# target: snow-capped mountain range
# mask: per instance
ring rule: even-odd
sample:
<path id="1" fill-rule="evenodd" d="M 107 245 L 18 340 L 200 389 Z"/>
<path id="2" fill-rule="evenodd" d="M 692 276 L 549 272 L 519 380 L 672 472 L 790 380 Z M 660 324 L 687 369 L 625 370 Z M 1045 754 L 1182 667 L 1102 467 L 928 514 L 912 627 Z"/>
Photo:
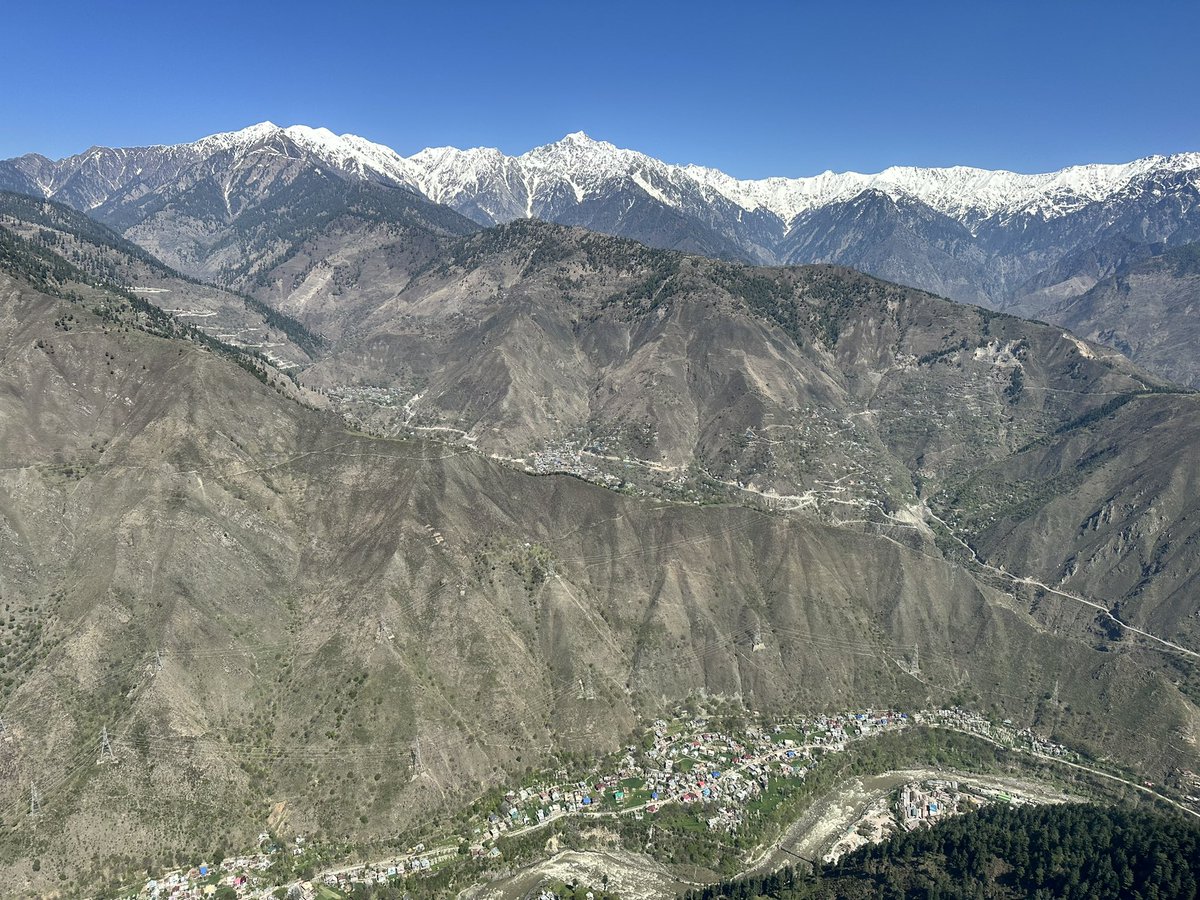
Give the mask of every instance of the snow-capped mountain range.
<path id="1" fill-rule="evenodd" d="M 211 135 L 191 143 L 121 150 L 97 147 L 55 163 L 38 156 L 19 157 L 44 195 L 52 199 L 71 178 L 88 169 L 111 173 L 103 179 L 115 190 L 127 178 L 140 176 L 144 157 L 167 155 L 186 160 L 255 152 L 272 138 L 284 136 L 341 172 L 389 181 L 416 189 L 433 201 L 453 206 L 478 207 L 489 224 L 536 216 L 540 206 L 555 202 L 565 187 L 578 203 L 601 196 L 618 180 L 636 186 L 652 198 L 680 210 L 687 208 L 687 194 L 695 192 L 710 201 L 720 196 L 747 212 L 768 212 L 788 224 L 803 213 L 874 190 L 896 199 L 915 199 L 948 216 L 967 222 L 992 216 L 1031 213 L 1050 219 L 1111 196 L 1149 175 L 1200 171 L 1200 152 L 1152 156 L 1121 164 L 1087 164 L 1042 174 L 1025 174 L 960 166 L 945 168 L 891 167 L 875 174 L 827 171 L 816 176 L 737 179 L 717 169 L 691 164 L 678 166 L 576 132 L 515 157 L 491 148 L 430 147 L 409 157 L 361 137 L 303 125 L 284 127 L 265 122 L 236 131 Z M 132 164 L 113 172 L 113 155 Z M 92 196 L 93 207 L 104 201 L 100 195 Z"/>
<path id="2" fill-rule="evenodd" d="M 1080 165 L 1041 175 L 961 167 L 941 168 L 893 167 L 876 174 L 826 172 L 812 177 L 742 180 L 701 165 L 675 165 L 577 133 L 514 157 L 489 148 L 430 148 L 408 157 L 363 138 L 300 125 L 284 128 L 266 122 L 186 144 L 126 149 L 95 148 L 57 162 L 33 154 L 0 163 L 0 186 L 67 202 L 125 230 L 135 226 L 148 197 L 211 179 L 219 183 L 226 215 L 235 216 L 263 186 L 291 182 L 298 167 L 322 167 L 342 177 L 405 188 L 487 226 L 530 216 L 634 238 L 649 244 L 765 264 L 833 261 L 970 301 L 1002 306 L 1054 285 L 1047 272 L 1066 257 L 1120 240 L 1169 243 L 1200 239 L 1200 152 L 1150 157 L 1119 165 Z"/>
<path id="3" fill-rule="evenodd" d="M 513 158 L 489 148 L 462 150 L 450 147 L 426 149 L 404 161 L 414 165 L 411 184 L 433 200 L 454 205 L 467 198 L 498 194 L 502 185 L 525 202 L 524 215 L 532 215 L 536 204 L 566 184 L 580 202 L 603 191 L 614 181 L 625 178 L 651 196 L 680 210 L 686 207 L 685 193 L 697 190 L 706 200 L 723 197 L 747 212 L 767 211 L 788 224 L 802 213 L 836 202 L 849 200 L 867 190 L 877 190 L 894 198 L 914 198 L 945 214 L 964 221 L 1001 214 L 1036 213 L 1048 219 L 1112 195 L 1149 173 L 1176 173 L 1200 170 L 1200 153 L 1154 156 L 1119 165 L 1081 165 L 1046 174 L 1023 174 L 966 167 L 936 168 L 892 167 L 876 174 L 826 172 L 810 177 L 740 180 L 716 169 L 695 165 L 675 165 L 577 133 Z M 495 210 L 495 221 L 515 218 L 509 210 Z"/>

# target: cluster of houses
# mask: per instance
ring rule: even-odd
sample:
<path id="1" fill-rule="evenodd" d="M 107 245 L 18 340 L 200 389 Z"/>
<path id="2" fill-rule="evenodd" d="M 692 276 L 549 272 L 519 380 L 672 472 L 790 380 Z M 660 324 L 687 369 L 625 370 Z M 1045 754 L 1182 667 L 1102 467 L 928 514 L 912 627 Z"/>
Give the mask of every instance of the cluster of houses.
<path id="1" fill-rule="evenodd" d="M 349 402 L 363 402 L 381 406 L 393 406 L 402 405 L 402 396 L 400 392 L 394 389 L 369 385 L 343 385 L 326 391 L 327 395 L 333 399 Z"/>
<path id="2" fill-rule="evenodd" d="M 956 707 L 926 711 L 914 714 L 914 722 L 918 723 L 951 728 L 958 731 L 974 734 L 1000 744 L 1033 752 L 1045 756 L 1075 760 L 1080 759 L 1079 755 L 1059 744 L 1037 734 L 1030 728 L 1017 729 L 1008 718 L 999 724 L 993 723 L 979 713 Z"/>
<path id="3" fill-rule="evenodd" d="M 713 729 L 702 718 L 676 722 L 656 721 L 644 748 L 628 747 L 607 769 L 589 779 L 575 782 L 539 784 L 510 791 L 477 831 L 470 851 L 477 856 L 506 834 L 546 824 L 567 815 L 632 815 L 637 818 L 654 813 L 665 803 L 704 806 L 710 829 L 733 830 L 743 821 L 747 807 L 769 787 L 772 778 L 805 778 L 816 752 L 841 752 L 849 741 L 865 737 L 877 731 L 902 727 L 909 722 L 907 714 L 890 711 L 870 711 L 806 719 L 768 727 L 751 726 L 735 734 Z"/>
<path id="4" fill-rule="evenodd" d="M 228 860 L 220 864 L 211 866 L 204 864 L 184 870 L 179 870 L 147 881 L 143 894 L 154 900 L 203 900 L 216 894 L 222 886 L 232 887 L 239 897 L 248 897 L 254 894 L 254 874 L 263 872 L 272 865 L 271 858 L 266 854 L 255 854 Z"/>
<path id="5" fill-rule="evenodd" d="M 305 838 L 298 837 L 293 847 L 270 846 L 262 852 L 229 859 L 214 865 L 202 864 L 186 870 L 175 871 L 148 881 L 140 895 L 155 900 L 205 900 L 215 895 L 223 887 L 232 888 L 239 900 L 274 899 L 277 886 L 271 878 L 263 876 L 280 853 L 301 856 L 305 850 Z M 288 900 L 311 900 L 316 897 L 322 884 L 343 891 L 351 891 L 356 885 L 385 884 L 397 878 L 431 871 L 435 864 L 452 850 L 444 849 L 424 853 L 425 845 L 419 844 L 408 858 L 386 865 L 368 865 L 345 871 L 327 873 L 312 881 L 301 881 L 287 886 Z M 269 840 L 266 834 L 259 836 L 263 842 Z"/>
<path id="6" fill-rule="evenodd" d="M 318 881 L 328 886 L 346 891 L 351 890 L 360 885 L 386 884 L 398 878 L 429 873 L 443 855 L 447 855 L 448 851 L 443 850 L 426 853 L 424 845 L 420 844 L 408 857 L 395 860 L 386 865 L 381 864 L 358 867 L 348 871 L 330 872 L 323 875 Z"/>
<path id="7" fill-rule="evenodd" d="M 982 795 L 972 791 L 955 780 L 928 779 L 923 781 L 906 784 L 899 790 L 896 805 L 897 816 L 903 828 L 910 831 L 923 826 L 928 826 L 941 819 L 981 806 L 985 801 Z"/>
<path id="8" fill-rule="evenodd" d="M 623 481 L 620 477 L 604 471 L 596 464 L 585 459 L 583 453 L 583 447 L 580 442 L 571 440 L 560 440 L 547 443 L 527 457 L 527 470 L 539 474 L 562 473 L 570 474 L 585 480 L 611 487 L 619 486 Z M 608 448 L 602 444 L 595 447 L 589 446 L 590 453 L 601 453 Z"/>
<path id="9" fill-rule="evenodd" d="M 826 862 L 836 861 L 844 855 L 867 845 L 882 842 L 898 830 L 911 831 L 924 827 L 930 827 L 938 821 L 982 806 L 993 801 L 1017 802 L 1002 791 L 963 784 L 956 780 L 935 778 L 906 783 L 894 791 L 891 799 L 885 796 L 868 804 L 823 857 Z"/>
<path id="10" fill-rule="evenodd" d="M 273 898 L 276 884 L 267 873 L 281 856 L 302 857 L 312 851 L 305 837 L 299 835 L 286 844 L 277 844 L 270 834 L 264 832 L 259 835 L 257 848 L 254 852 L 212 863 L 203 863 L 187 868 L 176 870 L 147 881 L 139 896 L 157 900 L 204 900 L 217 894 L 222 888 L 231 889 L 238 898 Z M 292 885 L 293 900 L 298 900 L 305 895 L 304 885 Z"/>
<path id="11" fill-rule="evenodd" d="M 774 779 L 803 779 L 820 756 L 844 751 L 849 743 L 916 724 L 946 727 L 1053 756 L 1074 756 L 1065 748 L 1009 723 L 994 724 L 979 714 L 955 707 L 908 714 L 892 710 L 872 710 L 809 717 L 778 724 L 752 724 L 730 733 L 701 718 L 656 721 L 640 746 L 628 746 L 586 778 L 570 782 L 562 769 L 553 779 L 510 789 L 494 809 L 467 824 L 466 833 L 448 838 L 441 846 L 427 848 L 421 843 L 392 860 L 325 873 L 314 882 L 345 891 L 361 884 L 374 884 L 431 872 L 449 858 L 459 855 L 463 842 L 471 858 L 499 859 L 501 839 L 546 826 L 566 816 L 603 817 L 630 815 L 639 819 L 655 814 L 665 804 L 695 805 L 701 818 L 713 831 L 735 831 Z M 268 847 L 264 852 L 226 861 L 214 872 L 205 866 L 148 883 L 143 895 L 155 900 L 201 900 L 222 885 L 232 886 L 240 897 L 268 896 L 255 876 L 270 868 L 273 852 L 304 853 L 303 837 L 291 848 Z M 957 812 L 964 804 L 986 802 L 987 797 L 961 789 L 957 782 L 927 781 L 904 786 L 895 812 L 879 810 L 900 827 L 910 828 Z M 316 887 L 303 883 L 289 886 L 299 899 Z"/>

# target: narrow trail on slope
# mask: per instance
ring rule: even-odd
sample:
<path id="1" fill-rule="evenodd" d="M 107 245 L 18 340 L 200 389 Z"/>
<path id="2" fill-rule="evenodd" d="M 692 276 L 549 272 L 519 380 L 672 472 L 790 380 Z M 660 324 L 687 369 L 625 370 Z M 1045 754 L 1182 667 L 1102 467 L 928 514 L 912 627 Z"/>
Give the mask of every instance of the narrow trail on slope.
<path id="1" fill-rule="evenodd" d="M 1040 588 L 1048 593 L 1082 604 L 1102 612 L 1125 629 L 1193 659 L 1200 660 L 1200 653 L 1127 623 L 1114 615 L 1108 607 L 1089 599 L 1057 589 L 1033 578 L 1014 574 L 992 565 L 983 560 L 972 547 L 956 535 L 950 525 L 926 507 L 929 517 L 943 526 L 950 537 L 970 553 L 972 558 L 979 567 L 1012 583 Z"/>

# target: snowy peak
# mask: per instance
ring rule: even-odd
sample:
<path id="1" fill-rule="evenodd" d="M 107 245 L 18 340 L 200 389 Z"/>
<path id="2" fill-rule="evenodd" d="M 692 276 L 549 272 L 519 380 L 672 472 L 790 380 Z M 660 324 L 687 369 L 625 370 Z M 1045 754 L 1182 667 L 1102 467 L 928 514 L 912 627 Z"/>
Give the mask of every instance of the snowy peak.
<path id="1" fill-rule="evenodd" d="M 868 189 L 878 190 L 896 199 L 904 197 L 920 200 L 936 210 L 961 221 L 1024 212 L 1050 218 L 1119 193 L 1137 179 L 1153 173 L 1177 173 L 1200 170 L 1200 152 L 1167 157 L 1154 156 L 1119 165 L 1081 165 L 1046 174 L 1024 174 L 967 167 L 932 168 L 892 167 L 876 174 L 826 172 L 813 177 L 737 180 L 717 170 L 694 166 L 683 167 L 685 172 L 698 182 L 706 185 L 746 209 L 765 208 L 787 222 L 801 213 L 835 202 L 843 202 Z"/>
<path id="2" fill-rule="evenodd" d="M 1172 157 L 1154 156 L 1115 166 L 1076 166 L 1049 173 L 1031 175 L 961 166 L 942 168 L 892 167 L 873 175 L 828 172 L 808 178 L 737 181 L 713 169 L 688 168 L 692 173 L 746 208 L 758 205 L 789 221 L 802 212 L 849 198 L 871 187 L 894 198 L 910 197 L 958 220 L 1028 212 L 1047 218 L 1063 214 L 1121 191 L 1136 179 L 1154 172 L 1180 173 L 1200 168 L 1200 154 L 1184 154 Z"/>
<path id="3" fill-rule="evenodd" d="M 249 146 L 259 143 L 281 132 L 283 129 L 268 120 L 236 131 L 219 133 L 208 136 L 190 144 L 168 145 L 155 145 L 168 149 L 192 147 L 198 149 L 220 149 Z"/>
<path id="4" fill-rule="evenodd" d="M 446 203 L 470 190 L 486 192 L 497 179 L 509 185 L 516 174 L 535 195 L 569 185 L 580 203 L 600 190 L 632 185 L 676 210 L 720 199 L 750 213 L 765 212 L 777 218 L 786 227 L 802 214 L 832 203 L 846 202 L 865 190 L 877 190 L 895 199 L 915 199 L 965 224 L 994 216 L 1032 215 L 1050 219 L 1119 193 L 1141 177 L 1200 170 L 1200 153 L 1190 153 L 1167 157 L 1154 156 L 1120 165 L 1083 165 L 1043 174 L 1024 174 L 959 166 L 943 168 L 892 167 L 875 174 L 825 172 L 811 177 L 740 180 L 712 167 L 676 165 L 590 137 L 581 131 L 511 158 L 494 149 L 461 150 L 444 147 L 420 152 L 407 160 L 420 171 L 415 180 L 430 198 Z M 537 208 L 536 195 L 527 208 Z"/>
<path id="5" fill-rule="evenodd" d="M 266 121 L 236 131 L 217 133 L 189 143 L 128 148 L 93 147 L 81 154 L 52 163 L 29 156 L 8 163 L 32 181 L 44 197 L 59 199 L 84 210 L 95 209 L 119 192 L 133 190 L 141 194 L 172 182 L 196 166 L 204 171 L 229 173 L 272 157 L 306 158 L 351 177 L 415 188 L 417 167 L 387 147 L 350 134 L 338 135 L 328 129 L 297 125 L 282 127 Z"/>
<path id="6" fill-rule="evenodd" d="M 563 212 L 563 203 L 579 203 L 611 193 L 631 184 L 649 184 L 647 173 L 654 171 L 660 180 L 668 167 L 655 159 L 593 139 L 581 131 L 512 158 L 493 148 L 460 149 L 448 147 L 424 149 L 407 160 L 416 170 L 414 182 L 429 199 L 450 205 L 487 225 L 519 218 L 536 216 L 552 219 Z"/>
<path id="7" fill-rule="evenodd" d="M 651 165 L 664 166 L 660 162 L 637 152 L 618 148 L 611 143 L 594 140 L 582 132 L 575 132 L 556 142 L 533 149 L 515 159 L 524 168 L 532 167 L 567 180 L 593 182 L 627 175 L 634 167 Z"/>
<path id="8" fill-rule="evenodd" d="M 297 125 L 282 127 L 268 121 L 238 131 L 215 135 L 191 144 L 179 145 L 170 149 L 192 150 L 203 157 L 219 152 L 231 151 L 238 155 L 255 152 L 271 142 L 282 139 L 338 170 L 370 179 L 393 181 L 410 187 L 413 182 L 413 167 L 392 149 L 352 134 L 338 135 L 326 128 Z"/>
<path id="9" fill-rule="evenodd" d="M 411 168 L 413 186 L 432 201 L 448 205 L 482 224 L 489 225 L 529 216 L 528 187 L 517 163 L 494 148 L 476 148 L 465 150 L 450 147 L 426 148 L 405 161 Z"/>
<path id="10" fill-rule="evenodd" d="M 813 176 L 743 180 L 705 166 L 670 164 L 577 131 L 513 157 L 493 148 L 427 148 L 406 159 L 388 147 L 352 134 L 337 134 L 327 128 L 302 125 L 280 126 L 267 120 L 239 130 L 214 134 L 191 143 L 124 149 L 96 148 L 51 165 L 29 156 L 11 162 L 51 197 L 79 171 L 96 172 L 97 189 L 87 196 L 89 205 L 147 169 L 154 160 L 172 160 L 172 167 L 225 154 L 237 161 L 261 153 L 306 154 L 345 175 L 413 187 L 435 202 L 449 204 L 488 225 L 534 214 L 552 218 L 565 200 L 577 203 L 629 190 L 677 210 L 695 210 L 707 204 L 724 203 L 744 212 L 774 217 L 786 231 L 800 215 L 833 203 L 846 202 L 866 190 L 877 190 L 895 199 L 914 199 L 970 227 L 983 219 L 1029 215 L 1048 220 L 1118 194 L 1143 179 L 1200 170 L 1200 153 L 1148 157 L 1121 165 L 1086 164 L 1039 175 L 967 167 L 927 168 L 896 166 L 874 174 L 829 171 Z"/>
<path id="11" fill-rule="evenodd" d="M 521 155 L 518 159 L 534 159 L 567 156 L 578 158 L 599 158 L 616 154 L 626 154 L 634 152 L 622 150 L 610 143 L 593 139 L 581 130 L 566 135 L 557 141 L 534 148 Z"/>
<path id="12" fill-rule="evenodd" d="M 566 135 L 559 141 L 554 143 L 580 146 L 601 145 L 613 149 L 613 145 L 603 142 L 595 140 L 581 130 Z"/>
<path id="13" fill-rule="evenodd" d="M 56 162 L 32 155 L 0 163 L 0 187 L 57 199 L 127 229 L 155 203 L 168 203 L 200 184 L 216 186 L 216 207 L 229 217 L 294 182 L 305 169 L 409 189 L 486 227 L 531 217 L 631 238 L 652 246 L 762 264 L 836 262 L 969 302 L 1009 302 L 1062 257 L 1083 259 L 1092 247 L 1125 240 L 1156 243 L 1200 241 L 1200 152 L 1148 157 L 1127 163 L 1078 165 L 1047 173 L 1026 174 L 961 166 L 938 168 L 895 166 L 873 174 L 828 171 L 807 177 L 739 179 L 712 167 L 668 163 L 577 131 L 514 156 L 495 148 L 430 147 L 409 157 L 362 137 L 304 125 L 281 126 L 267 121 L 186 144 L 121 149 L 99 148 Z"/>

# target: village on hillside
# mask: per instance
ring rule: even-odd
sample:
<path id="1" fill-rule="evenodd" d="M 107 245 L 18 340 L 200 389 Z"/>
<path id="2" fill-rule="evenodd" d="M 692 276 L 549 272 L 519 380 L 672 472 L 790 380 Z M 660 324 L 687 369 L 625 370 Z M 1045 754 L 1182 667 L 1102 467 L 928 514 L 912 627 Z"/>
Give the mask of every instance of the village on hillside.
<path id="1" fill-rule="evenodd" d="M 507 789 L 493 808 L 467 821 L 460 832 L 412 845 L 407 851 L 380 861 L 317 870 L 311 878 L 280 884 L 273 874 L 281 857 L 291 857 L 292 872 L 321 864 L 321 854 L 300 835 L 286 841 L 264 832 L 254 852 L 161 874 L 125 896 L 153 900 L 233 900 L 237 898 L 291 898 L 295 900 L 329 900 L 345 896 L 359 886 L 395 883 L 433 873 L 464 858 L 503 862 L 505 840 L 547 828 L 568 817 L 598 820 L 629 816 L 642 821 L 670 805 L 690 811 L 709 832 L 735 832 L 751 811 L 761 807 L 774 784 L 800 784 L 823 757 L 844 752 L 852 743 L 918 725 L 946 728 L 1045 756 L 1074 760 L 1076 754 L 1031 732 L 957 707 L 909 713 L 892 710 L 868 710 L 816 716 L 772 724 L 748 724 L 726 731 L 707 718 L 689 717 L 655 721 L 639 745 L 629 745 L 588 776 L 572 777 L 564 769 Z M 905 786 L 875 832 L 846 837 L 838 852 L 884 837 L 897 828 L 919 827 L 989 801 L 1005 801 L 947 779 L 920 782 Z"/>

